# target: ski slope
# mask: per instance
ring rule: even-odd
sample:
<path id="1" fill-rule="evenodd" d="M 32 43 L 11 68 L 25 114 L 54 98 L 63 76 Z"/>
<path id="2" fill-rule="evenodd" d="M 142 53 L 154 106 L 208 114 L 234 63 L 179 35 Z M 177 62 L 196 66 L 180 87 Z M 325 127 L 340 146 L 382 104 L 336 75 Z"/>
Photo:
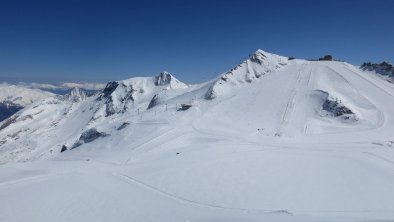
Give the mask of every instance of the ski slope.
<path id="1" fill-rule="evenodd" d="M 26 108 L 10 119 L 0 124 L 0 195 L 0 221 L 219 221 L 394 221 L 394 97 L 394 86 L 368 72 L 343 62 L 293 60 L 259 50 L 235 68 L 211 81 L 195 85 L 185 85 L 167 72 L 151 78 L 136 78 L 110 83 L 102 93 L 78 100 L 51 98 Z M 90 141 L 81 135 L 93 128 L 102 135 Z M 178 111 L 180 104 L 192 105 L 188 110 Z M 64 152 L 60 152 L 64 144 L 68 149 Z M 155 104 L 147 110 L 153 99 Z"/>

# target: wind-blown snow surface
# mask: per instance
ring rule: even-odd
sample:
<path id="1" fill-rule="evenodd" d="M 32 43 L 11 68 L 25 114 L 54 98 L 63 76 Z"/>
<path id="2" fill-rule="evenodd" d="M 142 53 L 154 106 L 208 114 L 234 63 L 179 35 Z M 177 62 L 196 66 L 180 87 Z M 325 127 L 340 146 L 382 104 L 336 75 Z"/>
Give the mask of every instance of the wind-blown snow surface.
<path id="1" fill-rule="evenodd" d="M 0 167 L 0 221 L 374 221 L 394 219 L 394 86 L 381 79 L 343 62 L 291 60 L 259 50 L 236 69 L 222 75 L 218 79 L 197 85 L 187 86 L 165 72 L 154 78 L 137 78 L 109 83 L 101 94 L 79 100 L 65 100 L 50 98 L 26 109 L 2 123 L 0 127 L 0 161 L 5 164 Z M 187 111 L 178 111 L 180 104 L 193 105 Z M 147 109 L 153 98 L 157 99 L 152 107 Z M 60 153 L 64 144 L 67 151 Z"/>

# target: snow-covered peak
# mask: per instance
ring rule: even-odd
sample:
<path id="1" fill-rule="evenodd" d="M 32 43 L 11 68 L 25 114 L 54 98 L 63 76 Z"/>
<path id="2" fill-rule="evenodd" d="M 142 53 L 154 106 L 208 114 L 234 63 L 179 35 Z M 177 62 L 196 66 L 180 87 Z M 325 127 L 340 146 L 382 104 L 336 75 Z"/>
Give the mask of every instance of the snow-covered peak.
<path id="1" fill-rule="evenodd" d="M 250 83 L 254 81 L 264 75 L 280 69 L 280 68 L 286 65 L 289 58 L 266 52 L 260 49 L 254 53 L 246 60 L 229 71 L 221 75 L 212 85 L 207 92 L 205 97 L 208 99 L 212 99 L 216 98 L 219 94 L 223 94 L 230 90 L 232 87 L 242 85 L 246 83 Z"/>
<path id="2" fill-rule="evenodd" d="M 269 65 L 269 63 L 286 63 L 286 62 L 288 59 L 288 57 L 286 57 L 271 53 L 259 49 L 249 57 L 249 59 L 250 61 L 258 63 L 262 65 Z"/>
<path id="3" fill-rule="evenodd" d="M 188 86 L 177 79 L 168 72 L 161 72 L 158 76 L 152 77 L 136 77 L 121 81 L 117 81 L 108 83 L 101 93 L 97 96 L 97 101 L 104 101 L 104 105 L 103 108 L 99 109 L 95 118 L 99 116 L 110 116 L 117 113 L 122 113 L 132 108 L 140 107 L 144 109 L 148 107 L 151 100 L 155 95 L 166 98 L 166 97 L 177 94 L 175 91 L 189 88 Z"/>
<path id="4" fill-rule="evenodd" d="M 164 71 L 159 74 L 159 75 L 155 77 L 155 85 L 167 85 L 171 83 L 172 75 L 168 72 Z"/>
<path id="5" fill-rule="evenodd" d="M 73 88 L 71 92 L 67 95 L 65 96 L 69 99 L 73 101 L 80 101 L 85 100 L 88 96 L 85 91 L 77 87 Z"/>
<path id="6" fill-rule="evenodd" d="M 183 83 L 177 79 L 167 71 L 164 71 L 159 74 L 159 75 L 155 77 L 154 82 L 156 86 L 167 86 L 170 88 L 174 89 L 183 88 L 187 88 L 187 85 Z"/>

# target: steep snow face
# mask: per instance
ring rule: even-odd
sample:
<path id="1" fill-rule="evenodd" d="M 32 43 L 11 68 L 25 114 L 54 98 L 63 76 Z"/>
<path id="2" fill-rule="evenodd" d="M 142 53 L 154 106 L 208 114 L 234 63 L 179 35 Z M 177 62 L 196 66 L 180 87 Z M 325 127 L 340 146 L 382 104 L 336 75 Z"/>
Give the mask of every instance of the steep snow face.
<path id="1" fill-rule="evenodd" d="M 0 102 L 6 102 L 4 101 L 11 102 L 17 105 L 24 106 L 28 105 L 39 100 L 41 100 L 50 96 L 53 96 L 54 94 L 36 89 L 32 89 L 20 86 L 12 85 L 4 83 L 0 84 Z"/>
<path id="2" fill-rule="evenodd" d="M 0 125 L 0 163 L 37 161 L 18 165 L 6 164 L 0 168 L 0 215 L 4 221 L 22 221 L 27 218 L 31 221 L 91 221 L 100 218 L 122 221 L 362 221 L 388 220 L 394 218 L 394 139 L 394 86 L 370 73 L 344 62 L 291 60 L 261 52 L 242 63 L 238 69 L 209 82 L 180 88 L 169 87 L 173 79 L 165 75 L 151 78 L 135 78 L 110 83 L 99 94 L 76 101 L 54 96 L 27 107 Z M 215 97 L 206 99 L 208 89 L 214 89 Z M 66 211 L 57 206 L 68 206 Z M 137 200 L 131 206 L 129 200 Z M 229 79 L 219 81 L 223 76 Z"/>
<path id="3" fill-rule="evenodd" d="M 207 92 L 205 97 L 208 99 L 213 99 L 222 94 L 225 94 L 232 90 L 231 88 L 238 85 L 242 85 L 246 83 L 250 83 L 254 81 L 264 75 L 278 70 L 287 64 L 288 58 L 265 52 L 262 50 L 257 50 L 250 58 L 219 77 L 212 85 Z"/>

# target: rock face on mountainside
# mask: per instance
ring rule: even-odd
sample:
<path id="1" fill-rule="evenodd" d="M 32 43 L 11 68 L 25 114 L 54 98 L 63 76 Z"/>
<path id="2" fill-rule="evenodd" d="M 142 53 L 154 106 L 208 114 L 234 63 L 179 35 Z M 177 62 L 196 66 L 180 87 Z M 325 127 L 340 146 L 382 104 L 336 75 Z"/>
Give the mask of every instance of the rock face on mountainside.
<path id="1" fill-rule="evenodd" d="M 221 93 L 225 93 L 235 86 L 243 84 L 252 82 L 266 74 L 273 72 L 280 69 L 287 64 L 288 58 L 265 52 L 262 50 L 258 50 L 253 54 L 246 60 L 242 63 L 232 69 L 219 77 L 212 85 L 206 93 L 205 98 L 209 100 L 213 99 L 220 95 Z"/>
<path id="2" fill-rule="evenodd" d="M 84 100 L 88 99 L 86 98 L 93 95 L 93 93 L 86 91 L 80 88 L 73 88 L 70 93 L 65 95 L 65 98 L 73 101 L 76 102 Z"/>
<path id="3" fill-rule="evenodd" d="M 85 143 L 89 143 L 99 138 L 108 136 L 106 133 L 100 132 L 96 129 L 94 128 L 90 129 L 88 129 L 88 130 L 82 133 L 78 140 L 72 147 L 72 149 L 73 149 Z"/>
<path id="4" fill-rule="evenodd" d="M 159 100 L 159 95 L 157 94 L 155 94 L 149 103 L 148 107 L 146 108 L 149 109 L 150 109 L 154 107 L 160 103 Z"/>
<path id="5" fill-rule="evenodd" d="M 363 70 L 368 71 L 374 71 L 377 73 L 386 77 L 388 77 L 387 80 L 393 83 L 394 83 L 394 66 L 391 64 L 385 61 L 381 63 L 376 63 L 366 62 L 362 64 L 360 68 Z"/>
<path id="6" fill-rule="evenodd" d="M 342 116 L 346 119 L 348 119 L 350 114 L 351 115 L 354 114 L 351 110 L 342 104 L 341 104 L 337 101 L 335 101 L 327 99 L 323 104 L 322 109 L 328 112 L 333 114 L 335 117 L 339 117 Z"/>
<path id="7" fill-rule="evenodd" d="M 168 72 L 164 71 L 165 72 L 161 72 L 158 76 L 154 77 L 154 84 L 157 86 L 163 86 L 167 88 L 178 89 L 187 88 L 187 85 L 181 82 L 173 76 Z"/>
<path id="8" fill-rule="evenodd" d="M 127 84 L 124 82 L 109 82 L 97 99 L 97 101 L 104 101 L 105 109 L 105 117 L 110 116 L 116 113 L 120 113 L 125 112 L 130 105 L 134 102 L 133 94 L 135 90 L 132 84 Z"/>

